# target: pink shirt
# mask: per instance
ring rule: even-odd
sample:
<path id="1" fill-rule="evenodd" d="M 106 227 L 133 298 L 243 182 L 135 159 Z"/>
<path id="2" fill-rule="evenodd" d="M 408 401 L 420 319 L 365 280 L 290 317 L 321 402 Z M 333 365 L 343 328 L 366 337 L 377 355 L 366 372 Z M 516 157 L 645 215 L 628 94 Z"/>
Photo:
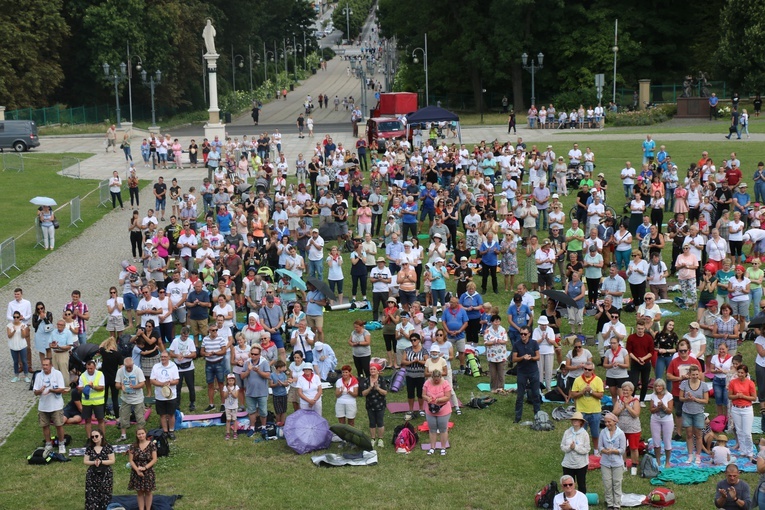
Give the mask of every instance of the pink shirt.
<path id="1" fill-rule="evenodd" d="M 432 379 L 428 378 L 424 384 L 423 389 L 424 396 L 439 398 L 451 395 L 452 387 L 444 378 L 440 384 L 434 384 Z M 441 408 L 439 412 L 435 414 L 431 413 L 428 406 L 426 404 L 426 414 L 434 416 L 446 416 L 452 412 L 452 407 L 450 401 L 447 401 Z"/>

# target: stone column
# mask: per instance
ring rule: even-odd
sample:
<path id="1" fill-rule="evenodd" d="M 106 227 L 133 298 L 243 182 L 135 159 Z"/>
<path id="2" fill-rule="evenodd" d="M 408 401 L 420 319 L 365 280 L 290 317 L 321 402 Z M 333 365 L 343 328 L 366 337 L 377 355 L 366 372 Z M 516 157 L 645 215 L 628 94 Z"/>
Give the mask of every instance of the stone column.
<path id="1" fill-rule="evenodd" d="M 210 107 L 208 110 L 209 115 L 207 124 L 205 126 L 205 137 L 209 140 L 213 140 L 217 135 L 221 141 L 225 141 L 225 125 L 221 123 L 220 112 L 218 105 L 217 84 L 217 61 L 220 55 L 216 53 L 208 53 L 203 56 L 207 62 L 208 70 L 208 74 L 210 101 Z"/>
<path id="2" fill-rule="evenodd" d="M 646 109 L 646 103 L 650 101 L 650 91 L 651 79 L 640 79 L 639 82 L 639 89 L 638 96 L 639 94 L 638 102 L 639 100 L 638 108 L 641 110 Z"/>
<path id="3" fill-rule="evenodd" d="M 0 106 L 0 121 L 4 121 L 5 119 L 5 113 L 6 107 L 4 106 Z"/>

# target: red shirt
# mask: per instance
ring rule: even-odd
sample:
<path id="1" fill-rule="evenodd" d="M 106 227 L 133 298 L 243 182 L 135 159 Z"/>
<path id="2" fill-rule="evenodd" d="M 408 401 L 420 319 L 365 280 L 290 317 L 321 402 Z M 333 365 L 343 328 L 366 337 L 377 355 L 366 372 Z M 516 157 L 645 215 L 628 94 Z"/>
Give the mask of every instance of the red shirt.
<path id="1" fill-rule="evenodd" d="M 688 370 L 687 366 L 696 365 L 701 371 L 701 366 L 697 359 L 691 356 L 689 356 L 687 360 L 683 360 L 679 355 L 671 361 L 669 366 L 667 369 L 667 373 L 679 378 L 682 374 L 686 374 Z M 675 397 L 679 397 L 680 393 L 680 381 L 672 381 L 672 395 Z"/>
<path id="2" fill-rule="evenodd" d="M 754 383 L 750 378 L 742 381 L 736 377 L 729 382 L 729 394 L 731 395 L 741 393 L 750 396 L 756 396 L 756 391 Z M 737 398 L 730 401 L 734 406 L 745 407 L 752 407 L 752 401 Z"/>
<path id="3" fill-rule="evenodd" d="M 733 168 L 726 170 L 726 177 L 729 187 L 733 188 L 739 183 L 742 177 L 742 173 L 740 169 L 736 168 Z"/>
<path id="4" fill-rule="evenodd" d="M 652 336 L 645 332 L 642 337 L 635 334 L 633 334 L 628 337 L 626 347 L 628 352 L 638 358 L 643 358 L 649 354 L 653 355 L 654 349 L 654 341 Z"/>

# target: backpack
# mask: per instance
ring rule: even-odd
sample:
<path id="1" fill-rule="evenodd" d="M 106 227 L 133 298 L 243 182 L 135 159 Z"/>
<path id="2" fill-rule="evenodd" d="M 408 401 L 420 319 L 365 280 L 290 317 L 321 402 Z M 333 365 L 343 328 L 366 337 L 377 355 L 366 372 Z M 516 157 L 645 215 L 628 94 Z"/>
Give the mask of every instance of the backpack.
<path id="1" fill-rule="evenodd" d="M 537 431 L 549 431 L 554 430 L 554 424 L 550 420 L 548 413 L 540 410 L 535 415 L 533 424 L 531 425 L 531 429 Z"/>
<path id="2" fill-rule="evenodd" d="M 641 460 L 640 465 L 640 473 L 641 477 L 646 478 L 653 478 L 659 475 L 659 466 L 657 460 L 652 453 L 646 453 Z"/>
<path id="3" fill-rule="evenodd" d="M 496 398 L 486 397 L 482 398 L 476 397 L 470 400 L 467 404 L 467 406 L 472 408 L 479 409 L 484 409 L 490 405 L 496 402 Z"/>
<path id="4" fill-rule="evenodd" d="M 465 359 L 466 368 L 465 370 L 466 374 L 476 378 L 481 376 L 481 366 L 477 356 L 473 353 L 468 353 Z"/>
<path id="5" fill-rule="evenodd" d="M 272 422 L 268 422 L 265 427 L 265 428 L 261 430 L 261 434 L 264 440 L 274 440 L 278 439 L 277 430 L 276 424 Z"/>
<path id="6" fill-rule="evenodd" d="M 552 481 L 547 485 L 545 486 L 537 492 L 534 499 L 535 507 L 538 508 L 552 509 L 555 496 L 559 493 L 556 481 Z"/>
<path id="7" fill-rule="evenodd" d="M 727 421 L 727 416 L 723 415 L 719 415 L 710 421 L 710 428 L 713 432 L 718 433 L 722 433 L 726 428 L 728 424 Z"/>
<path id="8" fill-rule="evenodd" d="M 409 428 L 403 428 L 398 434 L 395 439 L 394 445 L 396 449 L 396 453 L 408 453 L 412 451 L 417 443 L 417 438 L 416 440 L 415 433 Z"/>
<path id="9" fill-rule="evenodd" d="M 395 427 L 393 433 L 393 444 L 398 450 L 399 444 L 399 437 L 402 433 L 405 430 L 409 432 L 401 439 L 401 443 L 414 442 L 410 444 L 413 446 L 407 451 L 412 451 L 410 450 L 417 444 L 419 439 L 418 435 L 413 426 L 410 422 L 406 422 L 403 424 Z"/>
<path id="10" fill-rule="evenodd" d="M 132 356 L 133 344 L 130 343 L 131 335 L 126 333 L 118 336 L 118 351 L 122 356 L 124 358 Z"/>
<path id="11" fill-rule="evenodd" d="M 27 458 L 28 464 L 33 465 L 44 465 L 49 463 L 52 459 L 51 455 L 52 451 L 45 455 L 45 447 L 37 447 Z"/>
<path id="12" fill-rule="evenodd" d="M 664 487 L 659 487 L 652 490 L 647 496 L 643 503 L 653 507 L 666 507 L 674 504 L 676 500 L 675 494 L 671 489 Z"/>
<path id="13" fill-rule="evenodd" d="M 159 457 L 168 456 L 170 450 L 168 441 L 163 430 L 161 429 L 152 429 L 147 433 L 147 437 L 154 443 L 157 449 L 157 456 Z"/>

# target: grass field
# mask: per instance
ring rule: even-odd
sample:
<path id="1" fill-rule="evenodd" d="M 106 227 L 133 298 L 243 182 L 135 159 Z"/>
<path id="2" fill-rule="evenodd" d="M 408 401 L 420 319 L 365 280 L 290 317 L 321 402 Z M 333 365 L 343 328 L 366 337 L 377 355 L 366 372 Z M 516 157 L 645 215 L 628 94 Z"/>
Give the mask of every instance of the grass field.
<path id="1" fill-rule="evenodd" d="M 53 209 L 62 208 L 54 213 L 62 226 L 56 230 L 56 250 L 75 237 L 112 209 L 98 207 L 99 199 L 97 188 L 99 181 L 64 177 L 57 174 L 61 169 L 61 162 L 63 157 L 85 159 L 93 154 L 27 154 L 23 155 L 24 171 L 19 173 L 9 170 L 0 173 L 0 189 L 4 189 L 4 198 L 0 205 L 0 214 L 3 219 L 0 225 L 0 242 L 12 236 L 16 238 L 17 265 L 22 272 L 33 266 L 48 253 L 41 248 L 34 248 L 36 241 L 36 235 L 33 228 L 37 207 L 28 201 L 36 196 L 47 196 L 56 200 L 58 206 Z M 70 226 L 70 208 L 68 203 L 77 196 L 81 196 L 81 216 L 83 221 L 74 226 Z M 8 278 L 0 276 L 0 288 L 8 283 Z M 20 272 L 12 269 L 8 275 L 15 278 Z"/>
<path id="2" fill-rule="evenodd" d="M 512 423 L 515 396 L 501 397 L 496 404 L 482 411 L 466 409 L 462 416 L 452 416 L 455 426 L 450 435 L 451 448 L 447 457 L 429 457 L 419 449 L 409 455 L 395 455 L 390 444 L 392 428 L 403 421 L 402 415 L 386 415 L 386 447 L 379 451 L 380 465 L 371 468 L 319 469 L 312 465 L 308 456 L 297 456 L 281 441 L 254 443 L 242 436 L 238 441 L 224 441 L 224 427 L 194 429 L 180 432 L 171 447 L 171 457 L 161 459 L 157 467 L 158 493 L 185 495 L 176 507 L 180 510 L 218 508 L 243 509 L 258 506 L 323 506 L 397 508 L 411 503 L 421 508 L 516 509 L 533 508 L 533 494 L 543 485 L 561 476 L 559 442 L 568 423 L 558 423 L 553 432 L 536 432 Z M 0 472 L 6 473 L 1 489 L 3 506 L 23 508 L 74 508 L 82 506 L 85 469 L 79 457 L 70 463 L 28 467 L 24 459 L 42 439 L 34 409 L 10 436 L 0 457 Z M 597 172 L 604 172 L 611 184 L 608 203 L 620 211 L 623 198 L 617 175 L 627 159 L 639 166 L 641 135 L 633 141 L 595 142 L 591 146 L 596 155 Z M 704 148 L 719 162 L 736 147 L 749 183 L 755 163 L 764 157 L 755 144 L 736 144 L 723 141 L 719 143 L 667 142 L 667 148 L 681 169 L 697 159 Z M 326 340 L 334 347 L 341 365 L 352 360 L 347 341 L 353 319 L 371 320 L 371 313 L 331 312 L 326 315 Z M 677 508 L 709 508 L 716 478 L 697 486 L 672 486 L 678 497 Z M 128 470 L 124 467 L 126 459 L 120 456 L 115 467 L 115 494 L 127 494 Z M 460 375 L 458 395 L 466 403 L 478 382 L 489 382 L 486 377 L 476 379 Z M 623 491 L 646 494 L 652 488 L 647 480 L 626 475 Z M 196 364 L 197 406 L 203 409 L 205 402 L 203 363 Z M 324 417 L 334 424 L 334 395 L 324 392 Z M 599 470 L 588 474 L 588 492 L 602 492 Z M 686 311 L 674 318 L 682 335 L 695 313 Z M 503 317 L 511 296 L 490 294 L 484 298 L 500 305 Z M 373 356 L 384 356 L 384 346 L 380 332 L 373 332 Z M 86 438 L 83 427 L 69 427 L 75 446 L 81 446 Z M 741 348 L 746 364 L 754 365 L 754 349 L 750 342 Z M 364 431 L 368 422 L 360 400 L 357 424 Z M 649 438 L 648 412 L 642 412 L 643 438 Z M 757 475 L 747 474 L 741 477 L 755 489 Z M 594 320 L 587 318 L 584 332 L 594 334 Z M 622 319 L 628 327 L 634 326 L 634 315 L 625 314 Z M 554 143 L 557 154 L 565 154 L 570 146 Z M 392 394 L 388 400 L 405 401 L 405 393 Z M 573 196 L 563 197 L 566 211 L 573 205 Z M 106 438 L 116 440 L 119 431 L 110 428 Z M 532 418 L 531 406 L 525 406 L 524 421 Z M 104 333 L 99 330 L 92 341 L 104 339 Z M 183 411 L 187 413 L 188 397 L 184 395 Z M 157 415 L 152 415 L 150 426 L 157 426 Z M 350 282 L 346 282 L 345 295 L 350 294 Z M 554 405 L 546 404 L 542 408 L 550 412 Z M 44 491 L 29 490 L 40 484 Z M 562 333 L 570 331 L 565 320 Z M 668 247 L 663 260 L 670 261 Z M 713 403 L 706 408 L 714 414 Z M 657 136 L 657 145 L 665 143 Z M 597 375 L 605 376 L 600 367 Z"/>

